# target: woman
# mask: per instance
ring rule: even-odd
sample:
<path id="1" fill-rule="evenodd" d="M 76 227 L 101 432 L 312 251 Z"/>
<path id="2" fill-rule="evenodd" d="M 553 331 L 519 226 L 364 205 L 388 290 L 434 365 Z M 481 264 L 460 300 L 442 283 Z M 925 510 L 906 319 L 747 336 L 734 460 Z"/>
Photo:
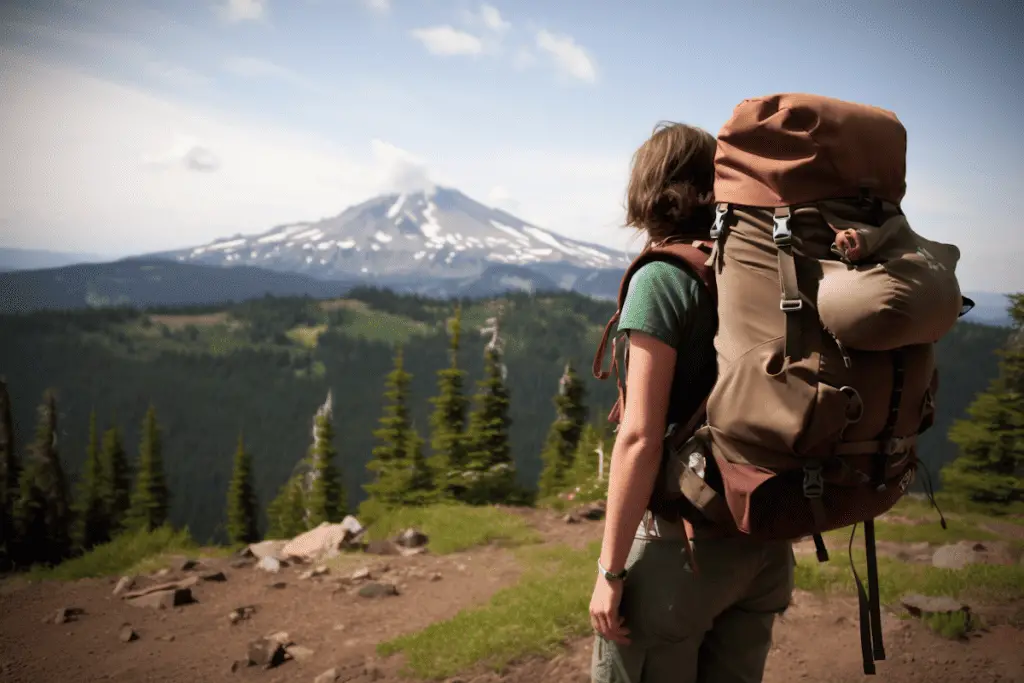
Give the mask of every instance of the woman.
<path id="1" fill-rule="evenodd" d="M 714 301 L 697 276 L 669 261 L 654 261 L 642 266 L 631 278 L 617 328 L 629 335 L 628 390 L 610 465 L 606 523 L 590 614 L 595 632 L 592 680 L 596 683 L 737 683 L 760 682 L 770 645 L 774 617 L 788 606 L 792 592 L 793 562 L 791 544 L 784 542 L 765 543 L 721 535 L 698 527 L 691 548 L 700 573 L 691 570 L 684 530 L 646 512 L 659 467 L 667 424 L 684 420 L 697 410 L 716 379 L 716 357 L 713 343 L 718 321 Z M 627 225 L 646 233 L 648 246 L 679 240 L 708 240 L 713 211 L 715 137 L 698 128 L 681 124 L 659 124 L 651 138 L 636 151 L 627 193 Z"/>

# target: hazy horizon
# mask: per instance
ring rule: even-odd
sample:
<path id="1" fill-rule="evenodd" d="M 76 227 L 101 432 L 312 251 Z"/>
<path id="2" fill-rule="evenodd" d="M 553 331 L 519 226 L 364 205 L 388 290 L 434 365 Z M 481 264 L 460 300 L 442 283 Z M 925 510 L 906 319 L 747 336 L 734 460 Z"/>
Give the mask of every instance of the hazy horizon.
<path id="1" fill-rule="evenodd" d="M 691 122 L 715 133 L 739 100 L 772 92 L 811 91 L 894 110 L 908 129 L 908 191 L 904 206 L 914 228 L 931 239 L 956 243 L 963 253 L 959 274 L 966 291 L 1024 291 L 1024 273 L 1014 262 L 1024 243 L 1014 218 L 1022 213 L 1024 137 L 1016 114 L 1024 109 L 1019 35 L 1024 27 L 1024 5 L 1001 1 L 976 10 L 926 3 L 861 3 L 853 8 L 802 2 L 771 8 L 737 3 L 581 3 L 366 0 L 219 0 L 212 2 L 33 0 L 1 7 L 0 83 L 6 98 L 0 117 L 0 169 L 7 180 L 0 195 L 0 245 L 129 256 L 197 245 L 232 235 L 261 233 L 279 224 L 327 218 L 376 195 L 439 183 L 563 236 L 625 250 L 633 235 L 622 226 L 622 200 L 631 154 L 660 119 Z M 788 34 L 843 37 L 808 57 L 807 40 L 779 40 Z"/>

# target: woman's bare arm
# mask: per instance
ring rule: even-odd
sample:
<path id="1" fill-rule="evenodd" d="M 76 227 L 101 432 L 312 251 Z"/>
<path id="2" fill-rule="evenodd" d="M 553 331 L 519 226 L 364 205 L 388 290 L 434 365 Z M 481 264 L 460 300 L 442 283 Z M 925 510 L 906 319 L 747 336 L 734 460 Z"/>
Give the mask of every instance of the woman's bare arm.
<path id="1" fill-rule="evenodd" d="M 661 460 L 667 413 L 677 354 L 673 348 L 652 336 L 634 330 L 630 335 L 629 361 L 626 380 L 626 401 L 611 459 L 605 528 L 600 558 L 602 566 L 614 573 L 623 570 L 634 537 L 648 503 Z"/>

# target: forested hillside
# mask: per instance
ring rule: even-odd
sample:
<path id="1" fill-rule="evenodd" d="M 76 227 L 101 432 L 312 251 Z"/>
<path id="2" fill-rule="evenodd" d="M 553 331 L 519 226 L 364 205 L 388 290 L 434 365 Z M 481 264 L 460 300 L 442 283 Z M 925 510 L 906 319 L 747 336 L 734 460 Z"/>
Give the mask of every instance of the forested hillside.
<path id="1" fill-rule="evenodd" d="M 252 455 L 255 484 L 262 510 L 312 444 L 312 415 L 332 390 L 338 460 L 350 505 L 359 502 L 382 405 L 385 377 L 392 369 L 395 344 L 404 344 L 404 367 L 411 374 L 410 407 L 414 426 L 426 436 L 439 370 L 448 364 L 445 324 L 455 304 L 370 290 L 357 290 L 344 300 L 266 299 L 222 306 L 144 312 L 120 309 L 0 316 L 0 374 L 6 375 L 12 397 L 18 450 L 31 438 L 37 408 L 47 387 L 55 388 L 60 416 L 60 453 L 70 473 L 79 473 L 85 458 L 90 410 L 96 411 L 99 430 L 119 425 L 131 463 L 137 457 L 143 416 L 152 403 L 162 431 L 164 465 L 171 494 L 171 522 L 188 525 L 201 540 L 222 533 L 226 491 L 240 430 Z M 572 362 L 584 380 L 591 421 L 603 420 L 615 394 L 614 383 L 593 381 L 588 370 L 601 329 L 613 310 L 612 304 L 570 294 L 535 297 L 520 295 L 489 301 L 463 302 L 463 341 L 458 362 L 469 372 L 469 394 L 482 374 L 484 342 L 478 331 L 500 308 L 511 405 L 511 441 L 520 481 L 531 488 L 537 485 L 545 436 L 556 414 L 552 400 L 566 362 Z M 940 346 L 941 383 L 939 421 L 922 443 L 922 455 L 934 473 L 956 453 L 945 436 L 953 418 L 962 415 L 971 398 L 996 375 L 996 349 L 1006 341 L 1006 329 L 961 323 Z"/>

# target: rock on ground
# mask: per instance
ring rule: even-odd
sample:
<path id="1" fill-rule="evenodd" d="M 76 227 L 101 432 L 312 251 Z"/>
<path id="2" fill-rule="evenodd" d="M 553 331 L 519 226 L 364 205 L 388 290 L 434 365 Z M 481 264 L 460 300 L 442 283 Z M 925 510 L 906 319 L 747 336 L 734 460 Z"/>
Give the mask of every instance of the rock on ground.
<path id="1" fill-rule="evenodd" d="M 947 614 L 961 612 L 969 613 L 970 609 L 968 605 L 949 597 L 943 596 L 925 596 L 918 594 L 909 594 L 901 598 L 901 604 L 914 616 L 941 614 Z"/>
<path id="2" fill-rule="evenodd" d="M 359 596 L 365 598 L 376 598 L 399 595 L 397 588 L 394 584 L 386 583 L 372 582 L 364 585 L 358 591 Z"/>
<path id="3" fill-rule="evenodd" d="M 167 609 L 195 602 L 191 589 L 187 588 L 175 588 L 149 593 L 136 597 L 128 599 L 127 602 L 134 606 L 155 609 Z"/>
<path id="4" fill-rule="evenodd" d="M 343 549 L 351 546 L 353 542 L 364 530 L 356 518 L 350 515 L 344 518 L 341 523 L 333 524 L 326 522 L 288 541 L 281 549 L 280 554 L 285 558 L 300 558 L 306 560 L 335 557 Z"/>
<path id="5" fill-rule="evenodd" d="M 250 642 L 247 652 L 247 660 L 250 665 L 259 666 L 265 669 L 269 669 L 279 665 L 285 660 L 285 647 L 277 640 L 264 637 Z"/>

